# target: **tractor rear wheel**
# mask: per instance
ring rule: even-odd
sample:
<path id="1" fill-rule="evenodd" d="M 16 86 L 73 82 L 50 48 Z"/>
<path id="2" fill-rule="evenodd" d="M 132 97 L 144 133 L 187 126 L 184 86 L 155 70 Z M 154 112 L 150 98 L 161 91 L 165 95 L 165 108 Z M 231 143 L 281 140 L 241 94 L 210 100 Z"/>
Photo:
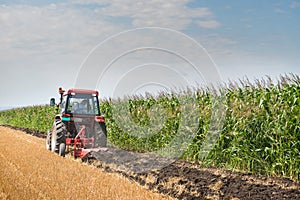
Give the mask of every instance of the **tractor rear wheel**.
<path id="1" fill-rule="evenodd" d="M 61 120 L 58 120 L 54 122 L 53 127 L 51 141 L 51 151 L 57 153 L 61 156 L 65 156 L 66 142 L 66 135 L 67 131 L 65 125 Z"/>

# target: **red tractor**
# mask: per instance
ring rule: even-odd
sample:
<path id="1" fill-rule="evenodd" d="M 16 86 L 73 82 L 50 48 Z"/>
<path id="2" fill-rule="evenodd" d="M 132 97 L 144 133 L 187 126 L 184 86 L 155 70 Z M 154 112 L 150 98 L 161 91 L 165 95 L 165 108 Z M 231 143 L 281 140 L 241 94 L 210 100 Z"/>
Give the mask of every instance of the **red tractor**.
<path id="1" fill-rule="evenodd" d="M 98 95 L 98 91 L 94 90 L 72 89 L 65 91 L 59 88 L 60 100 L 59 104 L 57 105 L 60 111 L 60 114 L 56 115 L 54 121 L 52 130 L 48 132 L 46 140 L 46 149 L 50 150 L 57 153 L 61 156 L 65 156 L 65 152 L 71 152 L 76 159 L 77 157 L 84 158 L 90 151 L 98 151 L 106 147 L 107 141 L 106 129 L 104 116 L 100 114 Z M 55 106 L 55 100 L 53 97 L 50 101 L 51 106 Z"/>

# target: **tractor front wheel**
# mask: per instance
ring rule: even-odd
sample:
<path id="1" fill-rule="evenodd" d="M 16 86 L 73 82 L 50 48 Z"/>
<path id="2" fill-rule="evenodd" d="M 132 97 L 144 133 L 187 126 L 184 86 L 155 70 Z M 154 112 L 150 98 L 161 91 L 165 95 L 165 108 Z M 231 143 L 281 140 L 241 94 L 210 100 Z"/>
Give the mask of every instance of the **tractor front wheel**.
<path id="1" fill-rule="evenodd" d="M 47 134 L 46 141 L 46 148 L 47 150 L 51 150 L 51 138 L 52 132 L 50 129 Z"/>
<path id="2" fill-rule="evenodd" d="M 59 146 L 59 151 L 58 152 L 59 156 L 63 156 L 64 157 L 65 156 L 66 144 L 64 143 L 60 143 Z"/>

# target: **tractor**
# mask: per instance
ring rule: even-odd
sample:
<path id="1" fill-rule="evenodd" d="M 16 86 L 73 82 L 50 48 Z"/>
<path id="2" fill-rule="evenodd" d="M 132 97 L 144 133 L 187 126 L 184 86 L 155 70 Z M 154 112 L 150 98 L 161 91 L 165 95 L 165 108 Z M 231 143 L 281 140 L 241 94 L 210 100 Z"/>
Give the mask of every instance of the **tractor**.
<path id="1" fill-rule="evenodd" d="M 50 98 L 50 106 L 57 106 L 57 113 L 59 109 L 59 113 L 55 116 L 52 130 L 48 131 L 46 139 L 46 149 L 50 150 L 62 156 L 69 152 L 72 153 L 75 158 L 79 157 L 82 158 L 86 157 L 91 151 L 98 151 L 106 147 L 107 141 L 106 129 L 104 116 L 100 112 L 98 96 L 99 92 L 95 90 L 75 89 L 70 89 L 66 91 L 59 87 L 60 101 L 57 105 L 54 98 Z"/>

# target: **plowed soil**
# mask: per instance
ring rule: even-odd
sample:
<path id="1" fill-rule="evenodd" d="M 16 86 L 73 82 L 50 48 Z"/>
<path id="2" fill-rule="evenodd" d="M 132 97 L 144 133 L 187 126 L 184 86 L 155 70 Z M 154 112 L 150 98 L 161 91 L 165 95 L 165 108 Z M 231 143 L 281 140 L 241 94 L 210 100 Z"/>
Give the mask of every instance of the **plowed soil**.
<path id="1" fill-rule="evenodd" d="M 291 199 L 293 200 L 300 199 L 300 186 L 291 180 L 282 178 L 276 178 L 260 176 L 256 176 L 251 174 L 235 172 L 228 170 L 223 170 L 211 168 L 202 168 L 198 165 L 179 160 L 161 169 L 154 172 L 144 173 L 132 173 L 129 171 L 123 171 L 124 167 L 115 166 L 115 163 L 109 163 L 103 155 L 105 152 L 93 153 L 97 160 L 90 160 L 90 163 L 109 172 L 117 172 L 132 180 L 134 180 L 152 190 L 180 199 L 215 199 L 242 200 L 247 199 L 251 200 L 272 199 Z"/>
<path id="2" fill-rule="evenodd" d="M 106 174 L 120 174 L 130 180 L 134 180 L 144 187 L 178 199 L 229 199 L 227 200 L 249 199 L 253 200 L 258 199 L 291 199 L 293 200 L 300 199 L 300 185 L 297 183 L 289 179 L 260 176 L 256 176 L 251 174 L 235 172 L 227 170 L 223 170 L 212 168 L 202 168 L 196 164 L 189 163 L 184 161 L 177 161 L 160 169 L 153 172 L 135 173 L 130 170 L 124 170 L 124 166 L 120 168 L 115 166 L 116 162 L 107 162 L 112 160 L 121 162 L 132 159 L 131 157 L 126 158 L 126 155 L 121 158 L 118 153 L 111 153 L 115 151 L 117 152 L 120 150 L 111 149 L 106 152 L 99 152 L 94 154 L 95 159 L 89 159 L 88 163 L 95 166 L 102 171 L 109 172 Z M 27 132 L 36 136 L 35 132 L 29 131 Z M 38 133 L 37 136 L 43 135 L 43 133 Z M 0 199 L 1 197 L 1 189 L 0 191 Z"/>

